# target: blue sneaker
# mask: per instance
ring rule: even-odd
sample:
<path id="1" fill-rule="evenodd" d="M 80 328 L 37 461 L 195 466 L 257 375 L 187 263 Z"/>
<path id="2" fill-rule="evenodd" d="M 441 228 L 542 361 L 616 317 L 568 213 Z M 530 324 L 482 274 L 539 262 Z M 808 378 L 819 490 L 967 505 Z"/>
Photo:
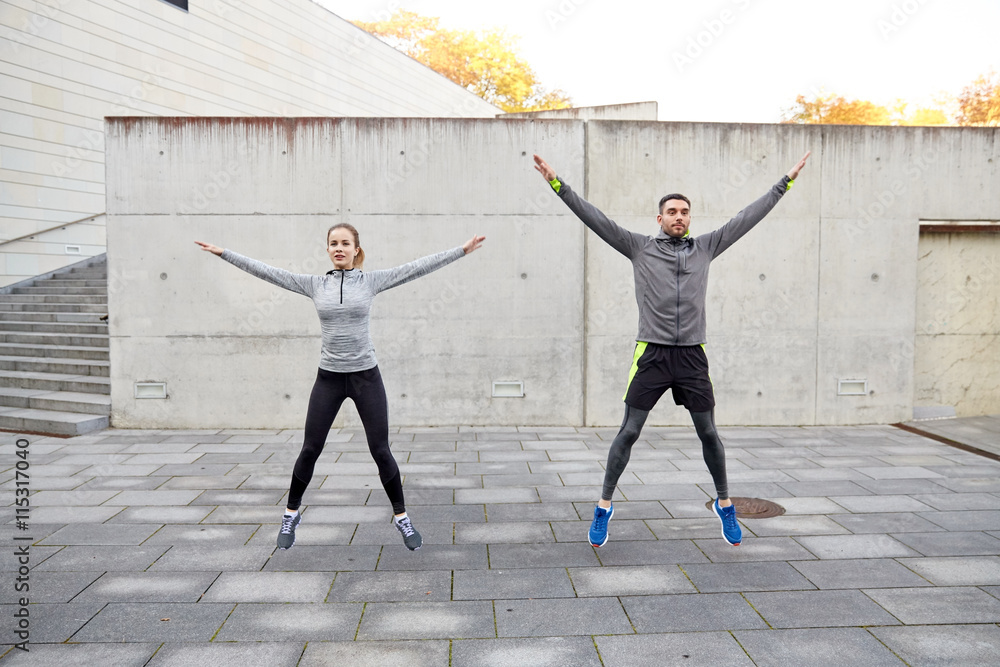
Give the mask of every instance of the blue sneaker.
<path id="1" fill-rule="evenodd" d="M 591 525 L 589 533 L 589 540 L 593 547 L 601 547 L 608 541 L 608 521 L 612 518 L 614 510 L 613 506 L 608 509 L 604 509 L 599 506 L 595 507 L 594 518 Z"/>
<path id="2" fill-rule="evenodd" d="M 720 507 L 717 498 L 713 505 L 713 510 L 720 520 L 722 525 L 722 535 L 726 542 L 733 546 L 740 546 L 742 539 L 742 531 L 736 517 L 736 510 L 734 504 L 727 507 Z"/>

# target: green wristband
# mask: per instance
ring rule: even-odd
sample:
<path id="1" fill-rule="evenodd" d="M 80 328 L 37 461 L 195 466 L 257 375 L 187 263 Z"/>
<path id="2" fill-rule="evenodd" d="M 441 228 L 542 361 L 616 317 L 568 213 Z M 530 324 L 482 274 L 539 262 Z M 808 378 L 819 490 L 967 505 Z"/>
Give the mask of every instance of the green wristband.
<path id="1" fill-rule="evenodd" d="M 548 182 L 556 193 L 559 193 L 561 188 L 561 183 L 557 177 Z"/>

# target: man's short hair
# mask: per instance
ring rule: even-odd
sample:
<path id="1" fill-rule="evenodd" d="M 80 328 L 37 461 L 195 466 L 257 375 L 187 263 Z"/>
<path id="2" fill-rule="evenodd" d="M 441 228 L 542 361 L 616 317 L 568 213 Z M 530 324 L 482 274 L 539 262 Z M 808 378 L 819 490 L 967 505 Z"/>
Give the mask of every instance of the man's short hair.
<path id="1" fill-rule="evenodd" d="M 691 207 L 691 203 L 689 199 L 682 194 L 676 193 L 672 193 L 674 194 L 669 194 L 662 197 L 659 203 L 659 212 L 662 216 L 663 206 L 667 201 L 672 200 L 681 200 L 687 203 L 689 208 Z"/>

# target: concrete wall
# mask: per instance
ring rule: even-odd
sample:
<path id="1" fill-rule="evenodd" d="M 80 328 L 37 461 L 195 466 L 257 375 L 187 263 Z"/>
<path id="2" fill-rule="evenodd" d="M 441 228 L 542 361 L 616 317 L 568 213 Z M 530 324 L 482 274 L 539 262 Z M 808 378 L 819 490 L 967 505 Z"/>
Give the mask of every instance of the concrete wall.
<path id="1" fill-rule="evenodd" d="M 583 229 L 543 189 L 529 163 L 531 150 L 540 150 L 565 165 L 568 178 L 582 179 L 583 125 L 567 122 L 353 119 L 201 119 L 109 119 L 108 179 L 110 315 L 113 423 L 120 427 L 224 425 L 300 427 L 319 356 L 318 322 L 311 301 L 268 285 L 197 249 L 193 240 L 205 240 L 282 267 L 308 272 L 326 271 L 325 232 L 334 223 L 347 220 L 359 228 L 368 269 L 389 267 L 461 244 L 476 233 L 488 236 L 485 248 L 436 273 L 377 297 L 372 327 L 394 423 L 581 423 L 582 415 Z M 169 400 L 134 400 L 135 381 L 167 381 Z M 493 380 L 524 381 L 524 398 L 491 398 Z"/>
<path id="2" fill-rule="evenodd" d="M 916 329 L 915 406 L 932 407 L 953 407 L 958 417 L 999 413 L 1000 409 L 1000 233 L 922 233 L 919 241 L 917 318 Z"/>
<path id="3" fill-rule="evenodd" d="M 319 353 L 318 326 L 309 300 L 279 291 L 194 248 L 193 239 L 206 240 L 274 264 L 307 272 L 326 271 L 323 232 L 341 219 L 359 226 L 370 269 L 391 266 L 486 233 L 485 249 L 419 281 L 379 296 L 373 320 L 375 342 L 389 391 L 390 418 L 394 424 L 619 424 L 637 317 L 630 264 L 579 224 L 531 168 L 531 153 L 539 153 L 609 216 L 631 229 L 655 233 L 656 202 L 665 191 L 681 191 L 693 199 L 693 234 L 715 229 L 778 180 L 808 148 L 814 152 L 804 174 L 764 222 L 714 263 L 709 287 L 709 351 L 721 425 L 893 423 L 913 416 L 919 219 L 1000 219 L 1000 202 L 988 195 L 998 178 L 997 130 L 524 120 L 286 119 L 109 119 L 108 207 L 113 423 L 125 427 L 300 426 Z M 165 401 L 132 399 L 133 382 L 167 381 L 171 397 Z M 523 380 L 524 398 L 491 398 L 493 380 Z M 666 397 L 650 422 L 686 423 L 687 416 Z M 838 380 L 865 380 L 865 395 L 838 395 Z"/>
<path id="4" fill-rule="evenodd" d="M 498 118 L 547 119 L 600 120 L 639 121 L 656 121 L 658 112 L 657 101 L 571 108 L 526 112 L 522 112 L 499 114 Z"/>
<path id="5" fill-rule="evenodd" d="M 218 0 L 190 3 L 189 13 L 159 0 L 6 0 L 0 8 L 0 173 L 0 242 L 104 212 L 104 117 L 128 115 L 191 116 L 399 116 L 494 117 L 498 109 L 309 0 Z M 0 285 L 19 280 L 19 275 L 5 275 L 0 265 Z M 85 229 L 76 228 L 85 234 L 74 242 L 89 244 Z"/>

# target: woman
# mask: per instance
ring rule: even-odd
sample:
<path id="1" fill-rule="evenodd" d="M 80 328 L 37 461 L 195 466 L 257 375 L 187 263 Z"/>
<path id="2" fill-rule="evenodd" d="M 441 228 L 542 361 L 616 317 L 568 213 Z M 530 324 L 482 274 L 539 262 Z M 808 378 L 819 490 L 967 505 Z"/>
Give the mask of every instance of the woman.
<path id="1" fill-rule="evenodd" d="M 294 546 L 296 528 L 301 518 L 298 510 L 331 426 L 344 400 L 350 397 L 356 405 L 379 476 L 393 508 L 393 522 L 408 549 L 417 550 L 423 542 L 406 513 L 399 469 L 389 447 L 386 394 L 378 367 L 370 332 L 370 308 L 375 295 L 436 270 L 479 248 L 486 237 L 475 236 L 460 247 L 425 257 L 392 269 L 362 272 L 365 253 L 360 246 L 358 232 L 351 224 L 341 223 L 330 228 L 327 237 L 327 252 L 335 268 L 321 276 L 291 273 L 207 243 L 195 241 L 201 248 L 218 256 L 250 274 L 283 288 L 312 298 L 320 319 L 322 334 L 322 350 L 317 377 L 311 393 L 306 420 L 303 446 L 294 466 L 287 503 L 276 545 L 284 550 Z"/>

